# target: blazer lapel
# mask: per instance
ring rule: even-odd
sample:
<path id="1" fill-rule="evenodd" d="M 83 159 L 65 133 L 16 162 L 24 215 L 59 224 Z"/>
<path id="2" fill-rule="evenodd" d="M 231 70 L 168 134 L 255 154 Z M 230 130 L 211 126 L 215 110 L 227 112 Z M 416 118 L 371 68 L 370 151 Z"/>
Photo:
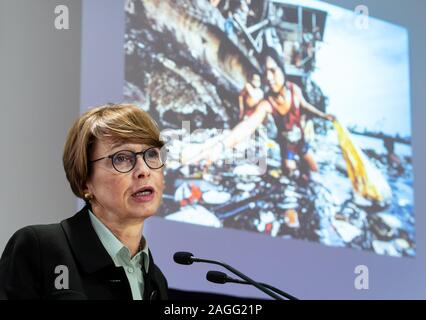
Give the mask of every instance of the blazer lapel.
<path id="1" fill-rule="evenodd" d="M 90 274 L 98 271 L 107 267 L 114 266 L 114 262 L 105 249 L 102 244 L 91 224 L 88 210 L 89 206 L 86 205 L 82 210 L 72 217 L 61 222 L 61 226 L 62 226 L 77 260 L 82 267 L 84 271 Z"/>

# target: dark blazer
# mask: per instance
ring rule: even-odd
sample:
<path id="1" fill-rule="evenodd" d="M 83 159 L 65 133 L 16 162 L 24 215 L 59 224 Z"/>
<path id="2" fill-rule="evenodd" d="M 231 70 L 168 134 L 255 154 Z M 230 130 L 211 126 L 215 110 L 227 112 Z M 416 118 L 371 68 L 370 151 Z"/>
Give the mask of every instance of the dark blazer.
<path id="1" fill-rule="evenodd" d="M 132 299 L 131 289 L 123 267 L 116 267 L 113 261 L 105 249 L 92 226 L 88 211 L 88 205 L 74 216 L 57 224 L 30 226 L 24 228 L 16 232 L 9 241 L 0 260 L 0 299 L 57 299 L 61 300 L 86 299 Z M 168 287 L 166 279 L 155 263 L 149 251 L 150 260 L 148 273 L 145 278 L 144 299 L 151 300 L 168 299 Z M 58 266 L 66 266 L 68 270 L 68 289 L 57 289 L 58 283 L 67 286 L 63 278 L 67 274 L 62 270 L 54 270 Z"/>

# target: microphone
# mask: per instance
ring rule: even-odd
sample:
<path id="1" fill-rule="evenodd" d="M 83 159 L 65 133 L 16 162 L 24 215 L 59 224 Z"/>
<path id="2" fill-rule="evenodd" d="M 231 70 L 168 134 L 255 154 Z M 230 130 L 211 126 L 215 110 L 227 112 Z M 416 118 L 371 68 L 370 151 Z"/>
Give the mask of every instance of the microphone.
<path id="1" fill-rule="evenodd" d="M 197 258 L 193 257 L 193 254 L 189 252 L 176 252 L 173 257 L 174 261 L 179 264 L 188 265 L 192 264 L 194 262 L 198 262 L 214 264 L 219 265 L 225 268 L 238 276 L 268 295 L 277 300 L 285 300 L 275 293 L 255 281 L 234 268 L 224 263 L 217 261 Z"/>
<path id="2" fill-rule="evenodd" d="M 189 265 L 193 263 L 192 256 L 193 258 L 193 254 L 188 252 L 176 252 L 173 257 L 174 261 L 179 264 L 185 265 Z"/>
<path id="3" fill-rule="evenodd" d="M 208 271 L 206 275 L 206 279 L 211 282 L 221 284 L 229 283 L 250 284 L 249 282 L 243 280 L 235 279 L 234 279 L 230 277 L 224 273 L 219 271 Z M 270 285 L 261 282 L 257 282 L 261 285 L 287 298 L 290 300 L 297 300 L 299 299 L 285 292 Z"/>

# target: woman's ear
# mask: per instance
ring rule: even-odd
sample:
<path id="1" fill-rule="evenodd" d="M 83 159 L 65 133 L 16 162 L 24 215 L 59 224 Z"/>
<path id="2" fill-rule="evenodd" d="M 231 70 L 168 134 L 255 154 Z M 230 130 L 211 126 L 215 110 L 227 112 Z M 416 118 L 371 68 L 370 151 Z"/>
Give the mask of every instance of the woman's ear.
<path id="1" fill-rule="evenodd" d="M 84 199 L 87 201 L 89 201 L 93 199 L 94 198 L 93 187 L 91 183 L 90 182 L 86 182 L 85 188 L 83 189 L 84 195 Z"/>
<path id="2" fill-rule="evenodd" d="M 93 191 L 93 187 L 90 181 L 89 179 L 88 182 L 87 180 L 84 186 L 84 190 L 83 188 L 84 193 L 91 192 Z"/>

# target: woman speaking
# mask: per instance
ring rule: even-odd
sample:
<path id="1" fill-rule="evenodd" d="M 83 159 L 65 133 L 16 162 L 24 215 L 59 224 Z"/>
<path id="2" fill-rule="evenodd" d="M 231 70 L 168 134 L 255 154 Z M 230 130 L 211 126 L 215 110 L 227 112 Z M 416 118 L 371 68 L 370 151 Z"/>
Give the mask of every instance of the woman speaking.
<path id="1" fill-rule="evenodd" d="M 86 202 L 84 208 L 73 216 L 57 224 L 29 226 L 17 231 L 8 242 L 0 261 L 0 297 L 8 299 L 121 299 L 146 300 L 167 299 L 167 282 L 160 269 L 156 266 L 143 233 L 144 221 L 155 214 L 160 206 L 164 185 L 163 170 L 166 154 L 159 130 L 152 118 L 138 107 L 126 104 L 114 105 L 110 104 L 91 109 L 79 117 L 70 130 L 64 147 L 63 162 L 66 175 L 74 194 Z"/>

